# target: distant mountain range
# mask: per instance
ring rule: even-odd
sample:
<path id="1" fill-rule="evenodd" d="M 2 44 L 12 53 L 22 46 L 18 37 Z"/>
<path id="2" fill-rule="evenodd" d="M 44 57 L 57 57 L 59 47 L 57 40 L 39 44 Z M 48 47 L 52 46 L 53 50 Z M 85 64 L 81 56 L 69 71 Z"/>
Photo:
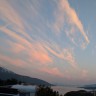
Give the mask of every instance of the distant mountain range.
<path id="1" fill-rule="evenodd" d="M 25 76 L 17 74 L 5 68 L 1 67 L 0 68 L 0 79 L 5 80 L 13 78 L 23 82 L 29 83 L 37 85 L 51 85 L 51 84 L 43 80 L 35 78 L 32 78 L 28 76 Z"/>
<path id="2" fill-rule="evenodd" d="M 82 88 L 92 90 L 96 89 L 96 84 L 89 84 L 91 85 L 86 85 L 79 88 Z"/>

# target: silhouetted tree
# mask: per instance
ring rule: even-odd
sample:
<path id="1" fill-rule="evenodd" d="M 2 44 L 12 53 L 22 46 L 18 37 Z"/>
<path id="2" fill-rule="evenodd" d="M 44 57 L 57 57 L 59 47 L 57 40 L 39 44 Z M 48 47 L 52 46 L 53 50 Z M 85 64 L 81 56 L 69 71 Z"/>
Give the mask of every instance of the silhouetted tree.
<path id="1" fill-rule="evenodd" d="M 0 79 L 0 86 L 3 86 L 4 85 L 4 81 Z"/>
<path id="2" fill-rule="evenodd" d="M 5 82 L 6 85 L 13 85 L 18 83 L 18 80 L 17 80 L 13 78 L 11 79 L 7 79 Z"/>
<path id="3" fill-rule="evenodd" d="M 0 78 L 0 86 L 10 85 L 19 84 L 23 83 L 23 82 L 16 80 L 18 79 L 10 78 L 12 79 L 2 80 Z"/>
<path id="4" fill-rule="evenodd" d="M 52 91 L 54 90 L 50 88 L 52 87 L 40 86 L 37 88 L 36 96 L 63 96 L 58 94 L 60 93 L 56 91 Z"/>
<path id="5" fill-rule="evenodd" d="M 85 91 L 72 91 L 67 93 L 63 96 L 93 96 L 93 93 Z"/>

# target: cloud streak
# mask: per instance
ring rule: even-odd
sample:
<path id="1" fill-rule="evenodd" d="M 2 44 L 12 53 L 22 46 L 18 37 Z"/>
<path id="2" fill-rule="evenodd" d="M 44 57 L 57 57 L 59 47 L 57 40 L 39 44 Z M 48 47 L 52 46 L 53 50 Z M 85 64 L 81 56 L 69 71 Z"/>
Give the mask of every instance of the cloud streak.
<path id="1" fill-rule="evenodd" d="M 0 11 L 1 17 L 0 17 L 3 21 L 4 20 L 5 25 L 1 26 L 0 30 L 1 29 L 2 29 L 6 27 L 12 28 L 14 31 L 23 35 L 30 40 L 32 40 L 30 36 L 28 36 L 30 35 L 26 33 L 24 25 L 24 22 L 22 18 L 18 12 L 13 8 L 15 7 L 12 7 L 11 2 L 10 4 L 7 0 L 3 0 L 2 2 L 1 0 L 0 7 Z"/>
<path id="2" fill-rule="evenodd" d="M 79 43 L 81 47 L 81 48 L 85 48 L 86 46 L 87 45 L 88 45 L 90 41 L 89 40 L 88 36 L 87 36 L 85 31 L 84 30 L 83 24 L 81 22 L 76 12 L 70 5 L 68 1 L 69 0 L 59 0 L 61 1 L 56 1 L 58 2 L 54 1 L 57 3 L 57 8 L 55 12 L 55 17 L 56 19 L 54 25 L 53 23 L 53 27 L 55 31 L 56 32 L 57 32 L 56 34 L 61 32 L 64 31 L 66 32 L 66 34 L 73 43 L 73 44 L 78 45 L 78 43 L 79 41 Z M 67 30 L 66 28 L 62 28 L 65 26 L 67 25 Z M 79 35 L 80 38 L 78 38 L 78 33 Z M 82 38 L 81 40 L 79 39 Z M 83 39 L 84 37 L 84 41 Z M 77 41 L 78 39 L 78 42 Z"/>
<path id="3" fill-rule="evenodd" d="M 19 67 L 23 68 L 22 67 L 26 66 L 26 63 L 23 61 L 19 59 L 14 58 L 16 59 L 14 59 L 7 56 L 1 55 L 0 56 L 0 61 L 2 61 L 6 62 L 15 66 Z"/>
<path id="4" fill-rule="evenodd" d="M 56 45 L 55 46 L 53 46 L 49 44 L 49 46 L 45 46 L 46 49 L 47 49 L 49 52 L 58 58 L 62 59 L 66 61 L 74 68 L 77 68 L 77 63 L 73 54 L 72 49 L 68 48 L 61 49 L 59 46 Z M 55 49 L 56 46 L 58 47 L 57 50 Z M 55 50 L 54 50 L 55 49 Z"/>
<path id="5" fill-rule="evenodd" d="M 48 68 L 41 68 L 40 71 L 54 76 L 58 76 L 62 78 L 63 76 L 64 78 L 64 74 L 61 73 L 58 68 L 50 68 L 46 67 Z"/>

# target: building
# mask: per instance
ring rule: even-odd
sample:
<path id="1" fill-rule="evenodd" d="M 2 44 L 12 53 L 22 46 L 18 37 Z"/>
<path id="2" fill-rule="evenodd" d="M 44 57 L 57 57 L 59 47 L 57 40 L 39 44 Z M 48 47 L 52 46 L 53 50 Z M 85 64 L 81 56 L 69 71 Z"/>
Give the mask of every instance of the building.
<path id="1" fill-rule="evenodd" d="M 16 89 L 7 87 L 0 87 L 0 96 L 20 96 L 19 93 L 20 92 Z"/>
<path id="2" fill-rule="evenodd" d="M 0 96 L 35 96 L 36 92 L 36 86 L 26 85 L 15 85 L 11 86 L 11 88 L 7 87 L 0 87 Z"/>

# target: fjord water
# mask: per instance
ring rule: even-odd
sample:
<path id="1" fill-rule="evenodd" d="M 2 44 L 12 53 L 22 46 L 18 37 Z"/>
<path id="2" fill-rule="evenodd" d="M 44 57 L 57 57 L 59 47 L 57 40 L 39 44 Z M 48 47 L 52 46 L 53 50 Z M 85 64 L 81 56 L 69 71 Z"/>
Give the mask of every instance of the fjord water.
<path id="1" fill-rule="evenodd" d="M 57 91 L 61 94 L 63 95 L 68 92 L 72 91 L 85 90 L 84 88 L 79 88 L 74 86 L 68 87 L 70 86 L 52 86 L 51 88 L 55 91 Z"/>

